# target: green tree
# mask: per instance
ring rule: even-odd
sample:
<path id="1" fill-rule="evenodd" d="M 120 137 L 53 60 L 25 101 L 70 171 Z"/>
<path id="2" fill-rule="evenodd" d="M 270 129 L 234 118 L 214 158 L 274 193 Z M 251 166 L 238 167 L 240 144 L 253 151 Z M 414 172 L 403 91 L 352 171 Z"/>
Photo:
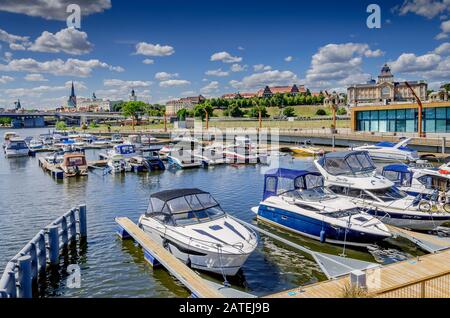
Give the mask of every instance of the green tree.
<path id="1" fill-rule="evenodd" d="M 443 85 L 442 84 L 441 88 L 445 89 L 445 90 L 450 92 L 450 83 L 447 83 Z"/>
<path id="2" fill-rule="evenodd" d="M 289 106 L 289 107 L 284 108 L 283 113 L 284 116 L 289 117 L 295 117 L 295 109 L 293 107 Z"/>
<path id="3" fill-rule="evenodd" d="M 178 110 L 177 115 L 178 120 L 183 121 L 189 116 L 189 113 L 187 109 L 183 108 L 183 109 Z"/>
<path id="4" fill-rule="evenodd" d="M 58 121 L 55 126 L 57 130 L 63 131 L 67 130 L 67 124 L 63 121 Z"/>
<path id="5" fill-rule="evenodd" d="M 0 125 L 5 126 L 10 126 L 12 121 L 10 117 L 1 117 L 0 120 Z"/>
<path id="6" fill-rule="evenodd" d="M 146 110 L 147 106 L 147 104 L 141 101 L 131 101 L 124 103 L 124 104 L 121 110 L 122 114 L 126 117 L 131 117 L 132 119 L 132 125 L 134 131 L 135 121 L 138 122 L 139 118 L 140 115 Z"/>
<path id="7" fill-rule="evenodd" d="M 347 113 L 347 112 L 346 108 L 342 107 L 338 109 L 336 113 L 338 115 L 346 115 Z"/>
<path id="8" fill-rule="evenodd" d="M 210 101 L 205 101 L 205 103 L 203 104 L 199 104 L 195 106 L 194 107 L 193 112 L 194 110 L 194 117 L 201 117 L 203 121 L 204 118 L 205 120 L 206 114 L 207 111 L 209 117 L 212 117 L 213 115 L 213 108 L 209 102 Z"/>

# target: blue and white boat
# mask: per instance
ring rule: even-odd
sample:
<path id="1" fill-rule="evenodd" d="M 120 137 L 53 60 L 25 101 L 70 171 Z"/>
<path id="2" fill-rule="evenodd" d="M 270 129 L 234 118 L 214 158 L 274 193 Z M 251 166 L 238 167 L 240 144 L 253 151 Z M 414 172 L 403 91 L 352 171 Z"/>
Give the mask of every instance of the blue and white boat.
<path id="1" fill-rule="evenodd" d="M 385 161 L 406 161 L 410 162 L 418 160 L 419 156 L 417 151 L 406 146 L 412 138 L 406 138 L 401 140 L 397 143 L 385 142 L 381 142 L 374 145 L 367 145 L 359 147 L 353 148 L 353 150 L 358 151 L 367 151 L 372 159 L 376 160 Z"/>
<path id="2" fill-rule="evenodd" d="M 113 149 L 108 152 L 107 157 L 110 157 L 114 155 L 122 155 L 125 159 L 131 158 L 138 155 L 136 148 L 136 146 L 132 144 L 122 144 L 118 145 L 114 145 Z"/>
<path id="3" fill-rule="evenodd" d="M 30 152 L 30 150 L 24 139 L 19 137 L 14 137 L 9 139 L 5 146 L 4 151 L 7 158 L 28 156 Z"/>
<path id="4" fill-rule="evenodd" d="M 397 188 L 393 182 L 377 173 L 376 168 L 367 151 L 349 151 L 347 152 L 339 152 L 326 154 L 320 159 L 314 161 L 315 165 L 324 178 L 325 185 L 332 191 L 340 197 L 344 198 L 362 208 L 368 213 L 381 219 L 384 223 L 413 230 L 421 230 L 426 231 L 435 229 L 444 223 L 450 222 L 450 213 L 443 211 L 432 212 L 422 211 L 419 206 L 420 200 Z"/>
<path id="5" fill-rule="evenodd" d="M 433 166 L 419 166 L 413 165 L 409 166 L 404 164 L 394 164 L 383 167 L 382 175 L 391 181 L 394 182 L 397 187 L 402 190 L 413 196 L 421 195 L 428 198 L 435 193 L 436 190 L 445 194 L 446 197 L 450 196 L 450 175 L 447 171 L 432 167 Z"/>
<path id="6" fill-rule="evenodd" d="M 316 240 L 337 244 L 345 244 L 357 246 L 363 246 L 375 243 L 390 237 L 390 233 L 386 226 L 376 218 L 364 212 L 347 199 L 336 195 L 323 186 L 323 177 L 317 172 L 292 170 L 279 168 L 268 171 L 265 176 L 265 180 L 263 201 L 256 207 L 251 209 L 257 214 L 257 218 L 270 224 Z"/>
<path id="7" fill-rule="evenodd" d="M 174 166 L 178 168 L 184 169 L 188 169 L 197 168 L 202 166 L 202 161 L 194 155 L 194 153 L 189 150 L 177 149 L 173 151 L 167 157 L 167 158 L 169 165 Z"/>

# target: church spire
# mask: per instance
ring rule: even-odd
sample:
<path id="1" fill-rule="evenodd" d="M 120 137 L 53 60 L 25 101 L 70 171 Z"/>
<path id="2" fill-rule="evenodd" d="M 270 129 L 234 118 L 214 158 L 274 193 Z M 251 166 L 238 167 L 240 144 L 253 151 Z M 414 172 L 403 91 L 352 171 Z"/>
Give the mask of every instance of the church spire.
<path id="1" fill-rule="evenodd" d="M 71 96 L 69 97 L 75 97 L 75 93 L 74 84 L 72 80 L 71 89 Z"/>

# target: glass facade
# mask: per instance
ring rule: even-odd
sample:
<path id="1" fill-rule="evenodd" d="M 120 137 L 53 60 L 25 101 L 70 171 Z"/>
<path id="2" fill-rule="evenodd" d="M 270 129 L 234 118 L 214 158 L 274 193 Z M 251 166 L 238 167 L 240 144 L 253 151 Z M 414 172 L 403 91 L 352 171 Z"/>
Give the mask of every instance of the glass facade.
<path id="1" fill-rule="evenodd" d="M 356 112 L 356 130 L 361 131 L 386 132 L 417 132 L 417 125 L 418 109 L 394 109 L 392 110 L 381 110 L 359 111 Z M 450 107 L 440 107 L 436 108 L 425 108 L 423 111 L 423 126 L 424 132 L 433 133 L 450 133 Z"/>

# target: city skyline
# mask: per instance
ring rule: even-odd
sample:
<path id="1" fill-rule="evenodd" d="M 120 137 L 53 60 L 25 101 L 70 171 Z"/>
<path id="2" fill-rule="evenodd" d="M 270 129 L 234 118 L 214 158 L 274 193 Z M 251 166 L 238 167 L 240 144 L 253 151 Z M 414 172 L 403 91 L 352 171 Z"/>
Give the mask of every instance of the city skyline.
<path id="1" fill-rule="evenodd" d="M 436 89 L 450 78 L 450 4 L 448 0 L 376 1 L 381 9 L 381 29 L 369 29 L 365 23 L 369 14 L 366 10 L 371 1 L 362 1 L 307 3 L 280 0 L 276 5 L 267 1 L 188 2 L 184 1 L 158 2 L 133 2 L 101 0 L 87 1 L 54 0 L 52 7 L 40 1 L 19 4 L 11 0 L 0 1 L 0 107 L 10 106 L 19 98 L 25 108 L 54 108 L 66 103 L 72 80 L 78 96 L 90 97 L 94 91 L 98 98 L 126 99 L 133 87 L 139 98 L 150 103 L 163 103 L 169 100 L 191 95 L 218 96 L 239 91 L 255 91 L 267 85 L 304 85 L 313 91 L 328 90 L 345 91 L 349 85 L 362 83 L 377 75 L 383 64 L 388 63 L 398 80 L 427 80 L 430 89 Z M 83 14 L 80 29 L 68 28 L 66 24 L 66 6 L 72 3 L 79 4 Z"/>

